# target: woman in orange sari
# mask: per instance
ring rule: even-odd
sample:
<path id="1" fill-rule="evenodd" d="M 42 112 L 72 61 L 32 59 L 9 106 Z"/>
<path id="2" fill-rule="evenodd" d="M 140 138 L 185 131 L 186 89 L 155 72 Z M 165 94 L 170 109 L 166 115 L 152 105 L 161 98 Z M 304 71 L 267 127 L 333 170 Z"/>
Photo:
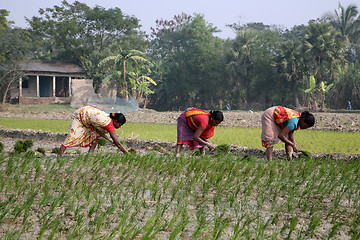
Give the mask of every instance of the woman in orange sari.
<path id="1" fill-rule="evenodd" d="M 221 111 L 212 111 L 209 113 L 203 110 L 195 108 L 191 108 L 181 114 L 177 120 L 177 143 L 176 152 L 178 157 L 180 153 L 184 144 L 188 146 L 190 150 L 199 149 L 202 154 L 206 153 L 205 152 L 205 146 L 208 146 L 210 150 L 214 149 L 215 147 L 209 140 L 214 134 L 215 127 L 223 121 L 223 115 Z"/>
<path id="2" fill-rule="evenodd" d="M 61 156 L 65 152 L 66 148 L 78 146 L 85 147 L 89 146 L 89 153 L 92 153 L 96 147 L 98 142 L 98 138 L 103 137 L 117 146 L 123 153 L 127 153 L 127 151 L 119 141 L 114 129 L 120 128 L 126 121 L 125 116 L 121 113 L 112 113 L 108 114 L 96 108 L 90 106 L 86 106 L 76 110 L 73 114 L 72 119 L 68 135 L 64 142 L 61 146 L 58 155 Z M 111 140 L 106 135 L 106 133 L 109 133 Z"/>
<path id="3" fill-rule="evenodd" d="M 313 126 L 315 123 L 315 118 L 312 114 L 307 111 L 300 113 L 291 109 L 280 106 L 277 106 L 266 109 L 261 118 L 262 126 L 262 132 L 261 136 L 262 142 L 262 146 L 266 148 L 266 156 L 268 160 L 272 160 L 273 154 L 273 145 L 284 141 L 286 153 L 290 161 L 292 158 L 292 150 L 297 151 L 300 149 L 295 140 L 294 131 L 301 129 L 306 129 Z"/>

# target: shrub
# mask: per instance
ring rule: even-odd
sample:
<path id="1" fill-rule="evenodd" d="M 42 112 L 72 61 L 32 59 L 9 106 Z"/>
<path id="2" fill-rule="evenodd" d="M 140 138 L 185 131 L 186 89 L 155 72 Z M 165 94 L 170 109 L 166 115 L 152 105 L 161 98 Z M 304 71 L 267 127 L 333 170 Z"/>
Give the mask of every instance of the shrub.
<path id="1" fill-rule="evenodd" d="M 4 151 L 4 145 L 1 141 L 0 144 L 0 152 Z"/>

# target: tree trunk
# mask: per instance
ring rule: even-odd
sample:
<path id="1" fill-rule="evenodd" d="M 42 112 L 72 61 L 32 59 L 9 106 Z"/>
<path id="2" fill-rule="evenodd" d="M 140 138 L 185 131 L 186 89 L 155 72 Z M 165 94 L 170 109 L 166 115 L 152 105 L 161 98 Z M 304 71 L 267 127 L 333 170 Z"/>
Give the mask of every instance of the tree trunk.
<path id="1" fill-rule="evenodd" d="M 124 60 L 123 65 L 123 69 L 124 81 L 126 90 L 125 95 L 126 100 L 128 101 L 129 97 L 128 94 L 127 90 L 128 92 L 128 87 L 126 79 L 126 63 Z"/>
<path id="2" fill-rule="evenodd" d="M 293 96 L 294 104 L 295 108 L 297 108 L 301 105 L 300 104 L 297 92 L 297 84 L 296 80 L 293 80 Z"/>

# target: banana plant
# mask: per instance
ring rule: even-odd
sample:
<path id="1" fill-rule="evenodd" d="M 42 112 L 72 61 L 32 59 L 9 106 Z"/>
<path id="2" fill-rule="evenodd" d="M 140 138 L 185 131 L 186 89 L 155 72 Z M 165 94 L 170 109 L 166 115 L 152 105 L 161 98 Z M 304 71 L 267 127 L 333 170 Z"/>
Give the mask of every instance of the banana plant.
<path id="1" fill-rule="evenodd" d="M 314 76 L 312 74 L 309 79 L 309 83 L 310 87 L 304 91 L 306 92 L 304 93 L 308 93 L 309 95 L 309 105 L 314 102 L 313 100 L 316 89 L 316 80 Z"/>

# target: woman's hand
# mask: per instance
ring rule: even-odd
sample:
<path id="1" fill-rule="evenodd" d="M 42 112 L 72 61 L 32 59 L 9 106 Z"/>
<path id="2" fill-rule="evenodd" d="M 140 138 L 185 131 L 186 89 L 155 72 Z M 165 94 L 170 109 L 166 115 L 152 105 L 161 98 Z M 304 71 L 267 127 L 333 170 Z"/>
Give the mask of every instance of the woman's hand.
<path id="1" fill-rule="evenodd" d="M 294 152 L 298 152 L 300 150 L 299 146 L 295 143 L 293 147 Z"/>
<path id="2" fill-rule="evenodd" d="M 207 145 L 208 146 L 210 150 L 214 150 L 216 146 L 210 142 L 208 142 Z"/>
<path id="3" fill-rule="evenodd" d="M 117 134 L 116 136 L 115 132 L 109 132 L 110 135 L 114 143 L 123 153 L 127 154 L 128 152 L 120 142 L 118 139 Z"/>

